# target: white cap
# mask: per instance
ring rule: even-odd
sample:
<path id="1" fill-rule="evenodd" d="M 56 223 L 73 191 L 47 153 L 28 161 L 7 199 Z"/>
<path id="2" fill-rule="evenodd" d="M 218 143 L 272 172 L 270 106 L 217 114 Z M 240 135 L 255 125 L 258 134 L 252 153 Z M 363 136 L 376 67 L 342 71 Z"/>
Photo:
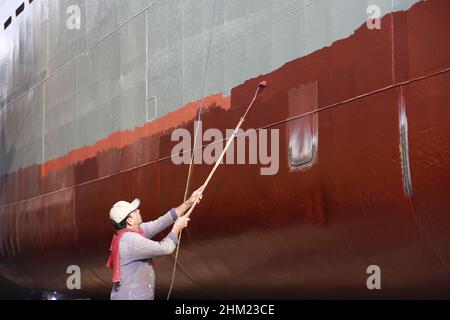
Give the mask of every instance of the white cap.
<path id="1" fill-rule="evenodd" d="M 135 199 L 130 203 L 126 201 L 120 201 L 116 202 L 110 210 L 110 219 L 117 223 L 119 223 L 124 219 L 132 212 L 138 208 L 140 204 L 140 200 L 139 199 Z"/>

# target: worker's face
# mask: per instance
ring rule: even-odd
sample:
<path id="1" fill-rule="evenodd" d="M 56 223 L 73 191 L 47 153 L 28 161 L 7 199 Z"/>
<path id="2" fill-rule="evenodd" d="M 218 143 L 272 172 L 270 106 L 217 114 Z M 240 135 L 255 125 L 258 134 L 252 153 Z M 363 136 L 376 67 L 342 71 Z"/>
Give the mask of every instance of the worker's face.
<path id="1" fill-rule="evenodd" d="M 138 208 L 131 213 L 128 219 L 128 223 L 132 226 L 137 226 L 141 224 L 142 222 L 142 218 L 140 214 L 140 210 Z"/>

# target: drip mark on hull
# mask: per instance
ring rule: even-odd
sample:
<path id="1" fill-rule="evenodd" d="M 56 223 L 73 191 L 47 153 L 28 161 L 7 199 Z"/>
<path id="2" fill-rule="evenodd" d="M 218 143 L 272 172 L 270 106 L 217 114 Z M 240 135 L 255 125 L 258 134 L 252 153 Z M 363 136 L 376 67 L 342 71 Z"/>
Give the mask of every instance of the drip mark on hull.
<path id="1" fill-rule="evenodd" d="M 408 125 L 406 113 L 405 103 L 403 95 L 403 87 L 401 87 L 400 101 L 399 106 L 399 118 L 400 140 L 400 150 L 402 170 L 403 185 L 405 194 L 409 197 L 412 197 L 413 193 L 411 176 L 410 171 L 409 151 L 408 142 Z"/>

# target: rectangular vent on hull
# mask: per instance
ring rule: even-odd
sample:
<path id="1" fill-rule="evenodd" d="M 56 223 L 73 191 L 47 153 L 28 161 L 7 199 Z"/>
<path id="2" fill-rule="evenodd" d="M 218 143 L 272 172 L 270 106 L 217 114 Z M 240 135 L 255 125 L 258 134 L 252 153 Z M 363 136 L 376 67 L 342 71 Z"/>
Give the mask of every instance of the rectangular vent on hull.
<path id="1" fill-rule="evenodd" d="M 25 6 L 23 2 L 16 10 L 16 17 L 23 12 L 24 8 L 24 7 Z"/>
<path id="2" fill-rule="evenodd" d="M 10 16 L 4 23 L 4 29 L 5 31 L 7 27 L 11 24 L 12 20 L 12 19 Z"/>

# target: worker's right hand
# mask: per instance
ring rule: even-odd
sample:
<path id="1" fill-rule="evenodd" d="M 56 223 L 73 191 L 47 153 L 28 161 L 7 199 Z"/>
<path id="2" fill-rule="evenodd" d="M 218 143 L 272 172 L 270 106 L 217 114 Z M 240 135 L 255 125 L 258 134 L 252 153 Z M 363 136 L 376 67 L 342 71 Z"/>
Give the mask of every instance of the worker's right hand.
<path id="1" fill-rule="evenodd" d="M 177 234 L 183 229 L 187 227 L 190 220 L 190 218 L 186 216 L 178 217 L 174 224 L 172 230 L 174 232 Z"/>
<path id="2" fill-rule="evenodd" d="M 202 185 L 202 186 L 198 188 L 198 189 L 194 191 L 187 201 L 186 201 L 189 206 L 191 206 L 197 201 L 198 204 L 202 198 L 202 193 L 205 187 L 205 186 Z"/>

